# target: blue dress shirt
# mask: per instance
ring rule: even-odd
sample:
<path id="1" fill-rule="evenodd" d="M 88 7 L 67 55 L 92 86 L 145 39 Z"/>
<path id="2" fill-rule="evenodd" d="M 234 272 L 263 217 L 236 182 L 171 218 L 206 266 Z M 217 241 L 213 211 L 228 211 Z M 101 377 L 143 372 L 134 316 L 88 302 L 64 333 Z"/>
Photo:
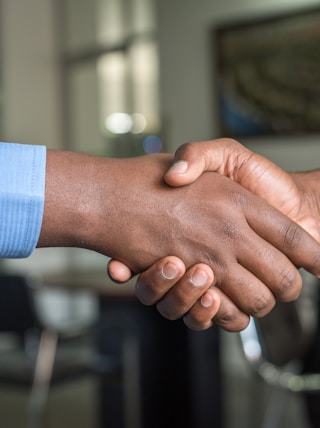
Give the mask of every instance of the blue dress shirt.
<path id="1" fill-rule="evenodd" d="M 21 258 L 29 256 L 35 248 L 39 238 L 42 222 L 44 206 L 45 180 L 46 154 L 46 148 L 42 146 L 29 145 L 10 143 L 0 143 L 0 257 L 3 258 Z"/>

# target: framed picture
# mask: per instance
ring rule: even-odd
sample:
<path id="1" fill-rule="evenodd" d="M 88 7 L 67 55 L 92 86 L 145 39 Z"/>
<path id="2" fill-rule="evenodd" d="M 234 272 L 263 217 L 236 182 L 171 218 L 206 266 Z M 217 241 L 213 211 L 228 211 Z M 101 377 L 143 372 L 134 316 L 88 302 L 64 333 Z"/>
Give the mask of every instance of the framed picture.
<path id="1" fill-rule="evenodd" d="M 274 135 L 295 135 L 320 133 L 320 8 L 271 17 L 267 19 L 225 24 L 214 28 L 212 34 L 212 45 L 215 81 L 215 94 L 218 104 L 220 135 L 232 137 Z"/>

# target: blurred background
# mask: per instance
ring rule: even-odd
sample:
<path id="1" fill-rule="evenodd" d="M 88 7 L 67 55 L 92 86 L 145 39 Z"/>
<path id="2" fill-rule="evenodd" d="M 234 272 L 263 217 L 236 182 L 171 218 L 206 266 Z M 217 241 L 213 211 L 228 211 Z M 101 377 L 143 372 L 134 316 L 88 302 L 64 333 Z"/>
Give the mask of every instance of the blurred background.
<path id="1" fill-rule="evenodd" d="M 220 86 L 221 70 L 218 66 L 219 54 L 215 37 L 219 28 L 231 28 L 239 22 L 261 22 L 275 17 L 303 13 L 320 5 L 320 1 L 302 0 L 234 1 L 228 0 L 23 0 L 0 0 L 1 39 L 0 48 L 0 140 L 43 145 L 47 147 L 80 151 L 107 156 L 132 156 L 163 151 L 172 151 L 185 142 L 211 139 L 221 136 Z M 44 392 L 44 418 L 39 426 L 145 428 L 176 425 L 194 428 L 248 428 L 269 427 L 311 428 L 309 404 L 306 394 L 289 392 L 287 388 L 256 374 L 256 367 L 246 360 L 243 350 L 244 339 L 238 334 L 223 333 L 214 328 L 204 333 L 188 332 L 180 322 L 171 323 L 161 319 L 154 308 L 145 308 L 135 301 L 133 284 L 111 285 L 105 274 L 106 259 L 96 253 L 74 249 L 39 249 L 27 260 L 1 260 L 1 270 L 6 275 L 17 275 L 31 280 L 36 316 L 40 318 L 41 330 L 57 332 L 57 354 L 70 355 L 75 348 L 85 358 L 87 366 L 70 380 L 67 376 Z M 298 131 L 300 133 L 277 132 L 235 136 L 246 146 L 266 156 L 287 170 L 305 170 L 319 167 L 320 149 L 318 133 Z M 15 428 L 27 426 L 30 390 L 25 378 L 24 387 L 0 374 L 0 426 Z M 294 319 L 298 321 L 300 334 L 305 332 L 305 322 L 311 338 L 304 356 L 317 347 L 315 337 L 318 326 L 317 285 L 315 279 L 303 272 L 306 287 Z M 7 332 L 0 335 L 0 351 L 7 355 L 14 345 Z M 71 335 L 80 339 L 80 349 L 72 346 Z M 10 357 L 14 372 L 22 365 Z M 317 402 L 317 393 L 311 396 Z"/>

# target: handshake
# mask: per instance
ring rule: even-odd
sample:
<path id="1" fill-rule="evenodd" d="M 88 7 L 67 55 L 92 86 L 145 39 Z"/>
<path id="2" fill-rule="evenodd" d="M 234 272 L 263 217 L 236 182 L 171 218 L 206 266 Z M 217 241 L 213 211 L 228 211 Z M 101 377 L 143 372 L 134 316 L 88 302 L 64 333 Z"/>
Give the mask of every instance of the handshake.
<path id="1" fill-rule="evenodd" d="M 301 173 L 287 173 L 267 159 L 249 150 L 234 140 L 219 140 L 186 144 L 178 149 L 174 156 L 167 154 L 150 155 L 125 159 L 113 159 L 73 153 L 48 150 L 47 159 L 45 209 L 38 247 L 53 246 L 75 246 L 90 249 L 111 257 L 108 267 L 110 277 L 121 284 L 137 274 L 136 293 L 141 302 L 148 305 L 155 304 L 162 315 L 169 319 L 183 318 L 187 326 L 196 330 L 206 329 L 215 324 L 229 331 L 238 331 L 247 327 L 249 316 L 262 317 L 271 311 L 277 301 L 291 301 L 297 298 L 303 284 L 298 269 L 302 267 L 316 276 L 320 276 L 320 170 Z"/>

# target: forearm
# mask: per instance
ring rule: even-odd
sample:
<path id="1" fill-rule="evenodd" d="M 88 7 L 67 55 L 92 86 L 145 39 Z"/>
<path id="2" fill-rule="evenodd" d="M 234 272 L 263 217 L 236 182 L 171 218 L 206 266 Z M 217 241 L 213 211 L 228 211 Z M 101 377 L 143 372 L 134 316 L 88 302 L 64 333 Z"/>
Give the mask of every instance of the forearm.
<path id="1" fill-rule="evenodd" d="M 96 251 L 105 255 L 123 260 L 131 261 L 130 267 L 134 270 L 139 271 L 155 261 L 159 254 L 157 250 L 153 250 L 156 246 L 153 239 L 162 232 L 161 206 L 165 210 L 162 197 L 163 192 L 158 190 L 161 186 L 163 173 L 168 166 L 170 155 L 166 155 L 153 161 L 152 158 L 147 157 L 124 159 L 112 159 L 71 152 L 48 150 L 47 157 L 45 203 L 43 220 L 38 247 L 50 247 L 55 246 L 84 248 Z"/>

